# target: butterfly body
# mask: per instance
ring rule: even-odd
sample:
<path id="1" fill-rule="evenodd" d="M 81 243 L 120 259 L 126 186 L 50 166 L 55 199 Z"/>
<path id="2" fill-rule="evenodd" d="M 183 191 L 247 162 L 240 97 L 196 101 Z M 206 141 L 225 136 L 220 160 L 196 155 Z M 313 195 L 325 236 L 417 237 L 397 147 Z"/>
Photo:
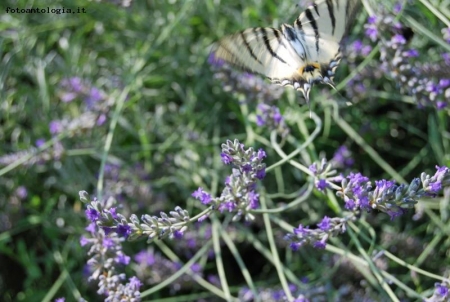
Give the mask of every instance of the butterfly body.
<path id="1" fill-rule="evenodd" d="M 309 93 L 312 86 L 317 83 L 324 83 L 334 87 L 333 80 L 336 69 L 341 59 L 341 43 L 360 4 L 360 0 L 322 0 L 316 2 L 308 8 L 294 21 L 293 25 L 283 24 L 280 29 L 265 27 L 250 28 L 233 35 L 224 38 L 218 42 L 214 54 L 216 58 L 221 59 L 231 64 L 246 70 L 264 75 L 277 84 L 284 86 L 290 86 L 302 92 L 306 100 L 309 101 Z"/>

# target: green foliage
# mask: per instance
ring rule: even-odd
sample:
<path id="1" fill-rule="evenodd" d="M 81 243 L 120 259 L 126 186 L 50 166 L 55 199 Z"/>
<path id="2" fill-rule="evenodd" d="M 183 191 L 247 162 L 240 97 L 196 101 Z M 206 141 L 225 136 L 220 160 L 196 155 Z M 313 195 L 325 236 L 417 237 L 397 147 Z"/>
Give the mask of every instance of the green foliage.
<path id="1" fill-rule="evenodd" d="M 85 190 L 99 196 L 120 196 L 121 213 L 128 217 L 131 213 L 157 215 L 178 205 L 188 210 L 192 218 L 205 208 L 190 196 L 199 186 L 216 196 L 221 194 L 225 177 L 232 172 L 220 162 L 220 145 L 228 139 L 238 139 L 248 147 L 263 148 L 267 154 L 268 175 L 259 185 L 269 195 L 268 208 L 278 208 L 298 197 L 309 175 L 286 162 L 281 165 L 277 146 L 289 155 L 309 138 L 317 125 L 309 116 L 309 106 L 297 106 L 301 96 L 288 88 L 276 103 L 292 131 L 287 138 L 272 140 L 270 131 L 256 126 L 256 101 L 242 94 L 223 91 L 226 84 L 215 79 L 215 72 L 207 62 L 211 44 L 222 36 L 253 26 L 274 26 L 293 21 L 300 11 L 292 1 L 149 0 L 136 2 L 129 8 L 90 1 L 8 1 L 0 3 L 0 157 L 11 156 L 7 163 L 0 162 L 0 301 L 52 301 L 61 296 L 73 302 L 82 297 L 90 301 L 99 300 L 95 283 L 89 283 L 83 269 L 88 257 L 78 241 L 87 225 L 83 205 L 78 199 L 78 191 Z M 321 296 L 334 301 L 344 285 L 353 290 L 355 300 L 366 292 L 375 301 L 397 298 L 406 301 L 432 296 L 435 275 L 448 277 L 448 192 L 436 199 L 422 199 L 415 211 L 419 219 L 413 220 L 413 211 L 392 221 L 385 215 L 363 213 L 362 223 L 352 227 L 352 232 L 333 239 L 333 249 L 322 251 L 307 247 L 294 254 L 282 237 L 300 223 L 315 226 L 324 215 L 342 214 L 343 204 L 338 205 L 334 195 L 316 191 L 305 201 L 280 216 L 270 216 L 281 264 L 267 260 L 271 243 L 266 234 L 267 221 L 260 214 L 253 224 L 233 223 L 227 215 L 212 218 L 213 231 L 221 236 L 222 259 L 230 291 L 234 298 L 246 282 L 249 271 L 257 288 L 280 287 L 277 265 L 288 266 L 288 280 L 302 286 L 300 279 L 304 276 L 327 293 Z M 412 97 L 404 95 L 387 73 L 380 78 L 363 78 L 367 90 L 365 95 L 349 99 L 347 76 L 355 69 L 342 62 L 335 83 L 346 83 L 337 93 L 321 86 L 313 88 L 311 109 L 322 123 L 316 139 L 291 160 L 306 167 L 324 156 L 331 159 L 338 146 L 345 145 L 351 150 L 355 164 L 352 168 L 373 180 L 392 179 L 400 183 L 408 183 L 422 172 L 434 173 L 434 165 L 450 166 L 449 109 L 418 108 Z M 438 62 L 447 49 L 440 30 L 449 19 L 448 11 L 441 17 L 428 7 L 442 5 L 424 0 L 406 9 L 399 18 L 413 28 L 416 34 L 411 42 L 425 62 Z M 86 119 L 56 135 L 50 134 L 50 121 L 73 121 L 84 114 L 84 98 L 79 96 L 71 102 L 63 102 L 62 80 L 78 76 L 89 89 L 96 87 L 104 94 L 105 105 L 95 117 L 105 114 L 107 123 L 90 127 Z M 162 301 L 215 300 L 220 295 L 198 281 L 179 291 L 165 288 L 146 296 L 143 300 Z M 27 8 L 31 7 L 85 9 L 85 14 L 28 14 L 8 13 L 6 8 Z M 190 259 L 176 241 L 157 242 L 155 248 L 173 261 L 185 263 Z M 130 256 L 148 247 L 144 241 L 123 247 Z M 352 32 L 352 37 L 363 38 L 364 12 Z M 201 260 L 207 274 L 217 274 L 216 261 Z M 394 254 L 379 263 L 371 257 L 381 250 Z M 383 270 L 398 278 L 389 291 L 380 276 L 392 282 Z M 119 166 L 121 171 L 114 176 L 105 171 L 105 164 Z M 380 64 L 377 54 L 369 63 L 375 70 Z M 420 275 L 401 261 L 428 272 Z M 124 270 L 131 276 L 136 271 L 131 264 Z M 36 148 L 39 138 L 47 143 Z M 145 284 L 143 292 L 155 285 Z M 241 262 L 248 265 L 244 274 Z M 19 194 L 22 186 L 28 194 Z"/>

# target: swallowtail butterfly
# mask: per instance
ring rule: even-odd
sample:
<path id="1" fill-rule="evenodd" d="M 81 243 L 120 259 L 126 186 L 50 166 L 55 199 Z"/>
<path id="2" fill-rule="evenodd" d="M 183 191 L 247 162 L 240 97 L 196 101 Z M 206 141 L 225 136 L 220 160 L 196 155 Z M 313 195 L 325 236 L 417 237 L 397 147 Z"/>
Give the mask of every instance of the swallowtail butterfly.
<path id="1" fill-rule="evenodd" d="M 309 93 L 314 83 L 325 83 L 334 87 L 333 79 L 341 58 L 341 51 L 342 41 L 349 29 L 360 5 L 361 0 L 318 0 L 299 15 L 292 25 L 282 24 L 280 29 L 268 27 L 259 27 L 247 29 L 233 35 L 225 37 L 218 42 L 213 50 L 215 59 L 224 61 L 248 71 L 258 73 L 267 77 L 273 82 L 283 86 L 290 86 L 302 92 L 307 102 L 309 102 Z"/>

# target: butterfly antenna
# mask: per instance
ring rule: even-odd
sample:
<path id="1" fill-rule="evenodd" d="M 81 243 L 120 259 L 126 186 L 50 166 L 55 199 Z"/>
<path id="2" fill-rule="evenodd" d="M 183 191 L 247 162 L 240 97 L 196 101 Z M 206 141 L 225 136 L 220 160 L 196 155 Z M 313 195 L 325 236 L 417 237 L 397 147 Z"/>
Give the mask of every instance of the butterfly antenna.
<path id="1" fill-rule="evenodd" d="M 309 94 L 311 89 L 311 85 L 306 83 L 302 88 L 298 88 L 297 90 L 301 91 L 308 105 L 310 113 L 310 118 L 312 117 L 311 108 L 311 106 L 309 98 Z"/>
<path id="2" fill-rule="evenodd" d="M 310 116 L 310 120 L 312 117 L 312 115 L 310 103 L 308 102 L 309 111 L 310 115 L 309 113 Z"/>

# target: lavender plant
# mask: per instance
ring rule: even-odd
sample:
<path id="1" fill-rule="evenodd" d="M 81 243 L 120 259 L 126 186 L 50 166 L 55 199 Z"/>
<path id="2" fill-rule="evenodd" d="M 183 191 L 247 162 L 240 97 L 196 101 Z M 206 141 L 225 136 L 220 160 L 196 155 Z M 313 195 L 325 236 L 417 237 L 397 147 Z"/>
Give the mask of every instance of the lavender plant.
<path id="1" fill-rule="evenodd" d="M 299 94 L 271 84 L 255 75 L 239 72 L 211 58 L 206 65 L 207 47 L 218 36 L 242 28 L 292 21 L 309 1 L 298 1 L 299 5 L 250 0 L 217 6 L 207 1 L 200 7 L 191 1 L 135 1 L 127 11 L 101 1 L 87 3 L 83 14 L 35 14 L 5 12 L 7 7 L 36 7 L 39 2 L 6 1 L 2 13 L 0 76 L 1 95 L 0 114 L 0 301 L 138 301 L 142 300 L 207 301 L 449 301 L 448 235 L 449 153 L 448 115 L 450 50 L 448 10 L 444 1 L 408 1 L 389 10 L 371 10 L 370 1 L 363 1 L 370 15 L 366 25 L 361 24 L 367 14 L 363 11 L 348 36 L 353 43 L 344 54 L 334 81 L 340 93 L 313 91 L 310 97 L 324 100 L 305 115 L 308 108 L 296 105 Z M 98 200 L 81 191 L 80 202 L 72 198 L 80 188 L 94 193 Z M 345 108 L 333 105 L 350 98 L 354 104 Z M 70 2 L 54 2 L 51 6 L 73 7 Z"/>
<path id="2" fill-rule="evenodd" d="M 331 170 L 331 165 L 327 163 L 326 159 L 323 159 L 318 169 L 318 164 L 313 164 L 310 168 L 317 180 L 316 185 L 319 190 L 323 191 L 327 188 L 332 188 L 336 191 L 336 195 L 344 201 L 346 209 L 352 212 L 343 218 L 338 217 L 332 218 L 325 216 L 321 221 L 316 229 L 310 229 L 300 224 L 298 228 L 294 228 L 293 233 L 286 235 L 286 239 L 291 242 L 291 248 L 296 251 L 303 245 L 310 244 L 317 248 L 325 248 L 327 240 L 346 231 L 348 221 L 354 221 L 361 210 L 369 212 L 375 210 L 386 213 L 390 216 L 391 220 L 405 213 L 407 209 L 412 209 L 423 196 L 434 196 L 444 188 L 450 186 L 450 169 L 447 167 L 436 167 L 437 171 L 433 176 L 423 173 L 417 178 L 413 179 L 409 185 L 402 184 L 397 186 L 394 181 L 383 180 L 375 181 L 375 186 L 374 188 L 368 178 L 358 173 L 351 173 L 347 177 L 332 177 L 334 171 Z M 333 183 L 341 178 L 340 186 Z"/>
<path id="3" fill-rule="evenodd" d="M 114 258 L 117 262 L 129 261 L 129 257 L 124 256 L 118 243 L 126 237 L 130 242 L 145 236 L 149 244 L 156 239 L 172 238 L 181 241 L 186 240 L 184 236 L 192 222 L 204 220 L 215 213 L 233 213 L 233 221 L 238 222 L 242 216 L 247 221 L 254 221 L 259 198 L 255 182 L 266 177 L 266 166 L 262 161 L 268 155 L 261 149 L 257 152 L 252 148 L 247 149 L 237 140 L 222 144 L 221 160 L 225 165 L 234 164 L 233 173 L 225 180 L 225 187 L 220 197 L 214 197 L 200 187 L 191 195 L 209 208 L 192 218 L 187 211 L 178 206 L 168 214 L 161 212 L 159 216 L 143 215 L 140 219 L 134 214 L 127 218 L 118 212 L 111 197 L 106 203 L 95 200 L 89 201 L 87 193 L 83 191 L 79 193 L 82 201 L 88 203 L 86 213 L 89 220 L 93 222 L 88 228 L 95 237 L 88 241 L 84 236 L 81 241 L 83 245 L 89 242 L 96 243 L 105 241 L 105 236 L 109 236 L 107 242 L 114 241 L 118 247 L 109 251 L 108 260 L 105 264 L 97 264 L 98 260 L 90 260 L 88 264 L 98 268 L 91 279 L 97 279 L 100 271 L 109 269 Z M 438 167 L 434 175 L 422 173 L 420 177 L 413 179 L 409 185 L 399 185 L 392 181 L 383 180 L 375 181 L 374 188 L 368 178 L 358 173 L 351 173 L 346 177 L 338 174 L 324 158 L 320 163 L 314 163 L 308 168 L 318 191 L 334 190 L 337 197 L 341 198 L 348 212 L 339 217 L 324 217 L 314 230 L 301 224 L 285 236 L 293 251 L 298 251 L 302 246 L 311 245 L 320 249 L 325 249 L 330 238 L 339 236 L 346 232 L 349 222 L 355 222 L 361 218 L 361 212 L 375 212 L 388 214 L 392 220 L 404 214 L 415 206 L 422 197 L 434 197 L 450 184 L 450 169 L 446 167 Z M 139 276 L 147 280 L 151 284 L 174 273 L 177 267 L 150 249 L 139 253 L 135 258 L 138 264 L 134 266 Z M 265 294 L 257 297 L 272 301 L 291 300 L 292 291 L 284 288 L 281 292 L 276 291 L 268 295 L 273 298 L 263 298 Z M 336 153 L 334 162 L 342 165 L 342 154 L 349 151 L 341 147 Z M 294 301 L 307 301 L 307 291 L 300 291 Z M 246 300 L 253 296 L 253 292 L 246 293 L 242 292 L 239 299 Z M 442 287 L 437 287 L 435 295 L 446 296 Z M 149 275 L 142 269 L 150 265 L 155 271 Z M 197 266 L 193 271 L 202 271 L 201 266 Z M 101 288 L 98 292 L 105 293 L 109 292 Z M 115 276 L 114 269 L 108 275 Z M 156 268 L 163 263 L 167 263 L 160 268 Z"/>
<path id="4" fill-rule="evenodd" d="M 368 17 L 365 29 L 366 43 L 359 40 L 354 41 L 348 52 L 349 61 L 354 63 L 356 58 L 367 57 L 375 45 L 379 46 L 380 57 L 377 67 L 366 68 L 351 81 L 348 89 L 350 96 L 364 95 L 368 87 L 364 80 L 368 78 L 381 78 L 386 75 L 396 82 L 405 94 L 412 96 L 419 107 L 432 106 L 440 110 L 449 106 L 448 101 L 450 93 L 450 75 L 448 71 L 450 66 L 445 58 L 449 55 L 443 52 L 441 54 L 443 61 L 439 59 L 435 62 L 420 60 L 419 51 L 411 46 L 410 42 L 414 35 L 414 30 L 405 25 L 396 18 L 396 14 L 400 14 L 403 8 L 401 4 L 397 3 L 391 14 L 384 7 L 380 7 L 379 12 Z M 443 39 L 448 42 L 448 29 L 442 29 Z"/>
<path id="5" fill-rule="evenodd" d="M 124 254 L 122 250 L 122 244 L 124 238 L 119 237 L 120 231 L 116 232 L 112 232 L 106 228 L 101 228 L 97 222 L 100 218 L 101 212 L 90 206 L 86 209 L 86 216 L 91 222 L 86 229 L 90 234 L 90 237 L 82 236 L 80 240 L 81 245 L 90 247 L 87 254 L 91 257 L 87 263 L 90 274 L 89 281 L 94 281 L 98 283 L 97 294 L 105 296 L 105 301 L 140 301 L 140 291 L 141 281 L 135 276 L 129 278 L 129 282 L 126 283 L 126 274 L 118 272 L 118 266 L 123 265 L 128 265 L 130 261 L 130 257 Z M 111 198 L 104 202 L 94 200 L 92 202 L 97 209 L 101 209 L 106 213 L 110 214 L 115 213 L 115 200 Z M 80 193 L 80 200 L 85 203 L 89 202 L 89 195 L 84 191 Z"/>

